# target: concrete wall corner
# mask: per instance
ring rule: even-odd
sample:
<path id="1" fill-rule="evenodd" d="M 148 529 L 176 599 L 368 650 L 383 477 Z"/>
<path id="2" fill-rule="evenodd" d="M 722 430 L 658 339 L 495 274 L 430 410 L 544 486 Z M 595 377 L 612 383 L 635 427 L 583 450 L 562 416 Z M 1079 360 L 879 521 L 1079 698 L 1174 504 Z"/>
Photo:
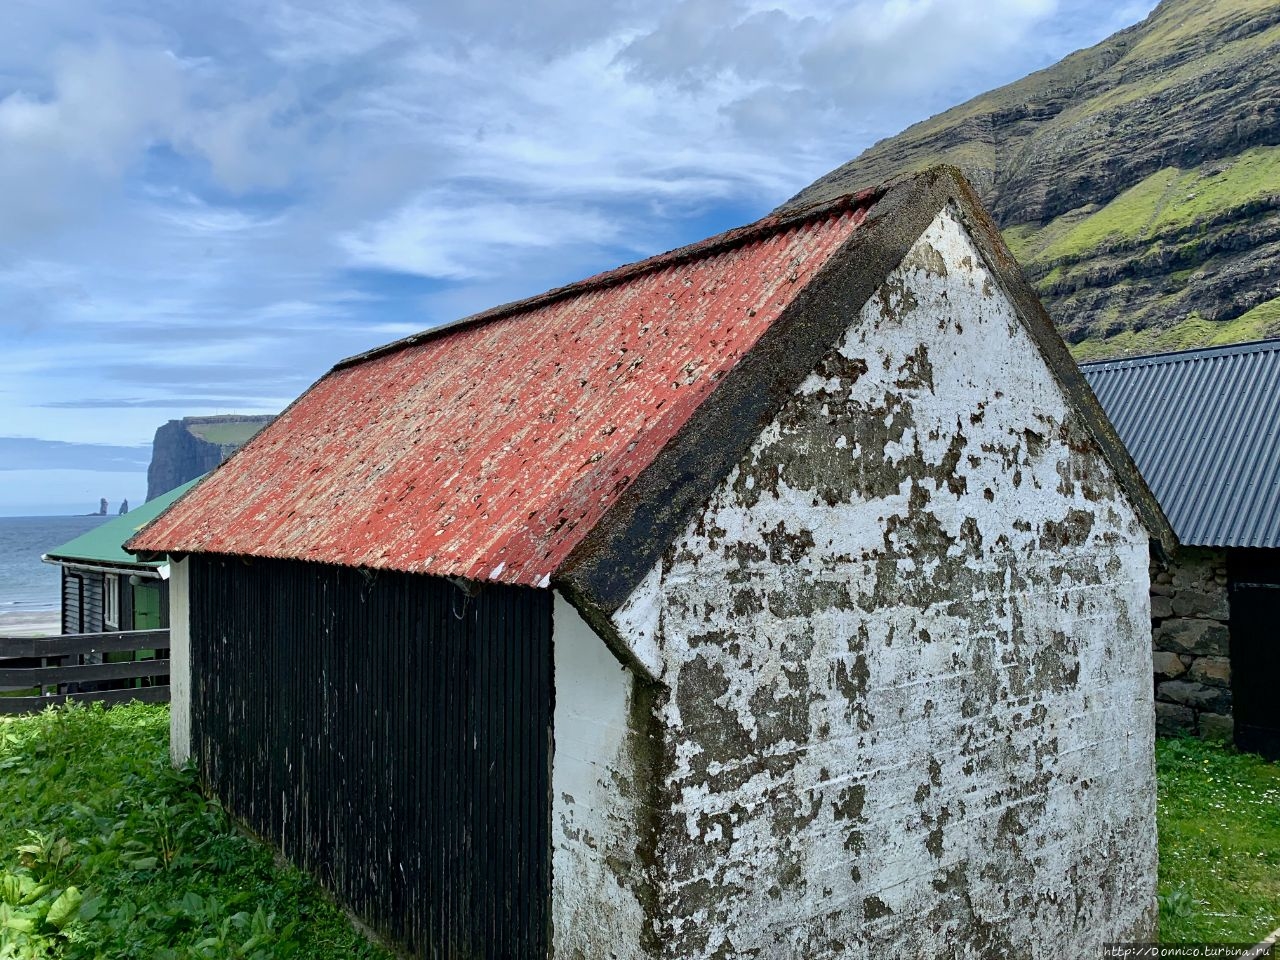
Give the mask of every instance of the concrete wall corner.
<path id="1" fill-rule="evenodd" d="M 190 636 L 189 559 L 170 561 L 170 756 L 173 766 L 180 767 L 191 758 L 191 713 L 192 689 Z"/>

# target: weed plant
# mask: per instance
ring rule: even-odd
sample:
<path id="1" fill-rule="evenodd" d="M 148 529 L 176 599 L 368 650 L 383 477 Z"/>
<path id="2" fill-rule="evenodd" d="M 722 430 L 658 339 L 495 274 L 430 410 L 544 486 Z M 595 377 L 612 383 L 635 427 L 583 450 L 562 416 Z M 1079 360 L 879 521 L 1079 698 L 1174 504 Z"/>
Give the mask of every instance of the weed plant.
<path id="1" fill-rule="evenodd" d="M 270 848 L 238 832 L 220 807 L 199 795 L 192 770 L 173 770 L 168 761 L 168 707 L 135 704 L 108 710 L 73 705 L 22 718 L 0 719 L 0 959 L 65 958 L 172 960 L 271 960 L 279 958 L 390 960 L 390 955 L 368 942 L 307 876 L 277 863 Z"/>

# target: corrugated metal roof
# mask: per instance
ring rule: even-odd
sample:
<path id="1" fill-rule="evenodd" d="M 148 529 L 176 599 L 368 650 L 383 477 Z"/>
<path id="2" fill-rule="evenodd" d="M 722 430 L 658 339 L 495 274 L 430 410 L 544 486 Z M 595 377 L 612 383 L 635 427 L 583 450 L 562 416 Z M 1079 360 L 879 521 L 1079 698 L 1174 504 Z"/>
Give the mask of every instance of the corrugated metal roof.
<path id="1" fill-rule="evenodd" d="M 543 586 L 624 489 L 650 464 L 724 376 L 752 347 L 864 219 L 866 208 L 848 199 L 817 215 L 761 224 L 374 351 L 337 366 L 203 484 L 129 544 L 135 551 L 206 552 L 287 558 Z"/>
<path id="2" fill-rule="evenodd" d="M 160 562 L 142 561 L 124 549 L 122 545 L 199 482 L 201 478 L 197 478 L 104 523 L 91 530 L 47 552 L 43 559 L 50 563 L 85 562 L 133 567 L 158 567 Z"/>
<path id="3" fill-rule="evenodd" d="M 1201 546 L 1280 547 L 1280 339 L 1081 365 L 1084 374 L 1183 544 Z"/>

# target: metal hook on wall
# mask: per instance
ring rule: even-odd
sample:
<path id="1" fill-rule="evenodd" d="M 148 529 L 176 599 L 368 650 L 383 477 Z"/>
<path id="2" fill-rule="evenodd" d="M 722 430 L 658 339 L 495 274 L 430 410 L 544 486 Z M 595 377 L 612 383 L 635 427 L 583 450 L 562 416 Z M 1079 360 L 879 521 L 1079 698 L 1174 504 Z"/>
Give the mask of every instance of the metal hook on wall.
<path id="1" fill-rule="evenodd" d="M 465 618 L 468 606 L 473 598 L 478 594 L 480 586 L 477 582 L 458 577 L 448 577 L 449 581 L 461 592 L 464 597 L 461 612 L 457 607 L 457 594 L 451 595 L 451 610 L 455 618 L 461 621 Z"/>

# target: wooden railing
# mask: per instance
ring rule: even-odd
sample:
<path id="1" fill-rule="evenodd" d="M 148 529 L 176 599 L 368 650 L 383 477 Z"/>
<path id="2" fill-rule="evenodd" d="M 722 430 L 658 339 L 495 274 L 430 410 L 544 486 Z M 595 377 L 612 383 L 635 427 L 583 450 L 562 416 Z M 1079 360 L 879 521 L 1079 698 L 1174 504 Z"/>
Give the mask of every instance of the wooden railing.
<path id="1" fill-rule="evenodd" d="M 116 704 L 137 700 L 145 702 L 168 702 L 169 659 L 160 657 L 169 647 L 169 629 L 153 630 L 67 635 L 39 638 L 0 637 L 0 691 L 38 690 L 38 694 L 22 695 L 0 694 L 0 714 L 28 713 L 71 700 Z M 134 653 L 131 660 L 108 660 L 105 654 Z M 139 652 L 147 652 L 147 659 L 136 659 Z"/>

